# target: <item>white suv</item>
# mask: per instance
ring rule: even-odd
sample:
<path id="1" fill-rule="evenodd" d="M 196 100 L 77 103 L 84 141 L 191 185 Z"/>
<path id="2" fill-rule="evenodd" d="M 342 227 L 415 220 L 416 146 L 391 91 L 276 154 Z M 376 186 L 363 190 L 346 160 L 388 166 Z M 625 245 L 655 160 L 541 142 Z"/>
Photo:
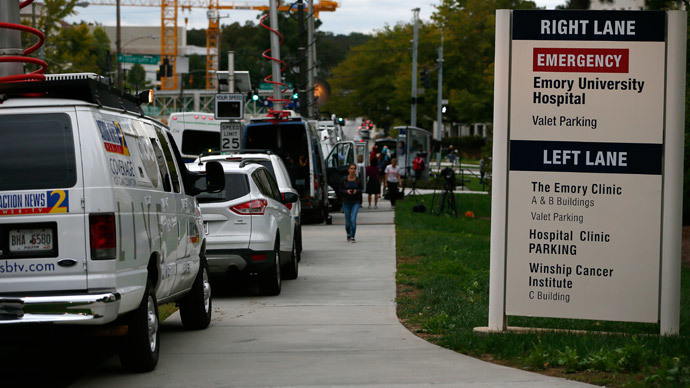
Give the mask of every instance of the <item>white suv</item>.
<path id="1" fill-rule="evenodd" d="M 225 188 L 217 193 L 202 193 L 197 196 L 204 219 L 204 230 L 207 242 L 206 253 L 210 271 L 224 273 L 239 271 L 252 275 L 258 281 L 259 291 L 264 295 L 277 295 L 281 292 L 282 278 L 295 279 L 297 275 L 299 255 L 294 233 L 295 225 L 294 220 L 286 204 L 293 204 L 299 200 L 297 194 L 291 192 L 281 193 L 275 180 L 267 168 L 252 160 L 220 160 L 206 161 L 202 158 L 201 162 L 188 164 L 189 169 L 203 172 L 208 164 L 221 163 L 225 174 Z"/>
<path id="2" fill-rule="evenodd" d="M 266 167 L 275 179 L 281 194 L 292 193 L 299 195 L 298 191 L 293 186 L 286 166 L 281 158 L 270 150 L 240 150 L 242 151 L 216 152 L 202 157 L 203 162 L 225 160 L 232 161 L 251 160 Z M 285 203 L 295 221 L 295 239 L 297 247 L 298 261 L 301 259 L 300 254 L 303 248 L 302 242 L 301 223 L 301 201 L 293 203 Z M 198 163 L 199 159 L 194 162 Z"/>

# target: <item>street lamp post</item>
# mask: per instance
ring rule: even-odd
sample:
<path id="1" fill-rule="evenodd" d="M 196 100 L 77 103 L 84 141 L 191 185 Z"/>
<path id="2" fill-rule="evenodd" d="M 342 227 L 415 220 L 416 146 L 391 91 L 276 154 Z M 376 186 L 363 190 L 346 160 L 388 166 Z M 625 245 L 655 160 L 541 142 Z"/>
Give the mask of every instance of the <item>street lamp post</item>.
<path id="1" fill-rule="evenodd" d="M 122 67 L 122 61 L 120 61 L 120 57 L 125 54 L 125 48 L 132 43 L 139 40 L 144 39 L 157 39 L 160 37 L 156 35 L 149 35 L 145 36 L 141 36 L 130 40 L 120 47 L 118 51 L 117 60 L 117 66 L 118 74 L 117 72 L 118 82 L 118 89 L 122 89 L 123 84 L 126 77 L 126 73 L 124 71 Z"/>

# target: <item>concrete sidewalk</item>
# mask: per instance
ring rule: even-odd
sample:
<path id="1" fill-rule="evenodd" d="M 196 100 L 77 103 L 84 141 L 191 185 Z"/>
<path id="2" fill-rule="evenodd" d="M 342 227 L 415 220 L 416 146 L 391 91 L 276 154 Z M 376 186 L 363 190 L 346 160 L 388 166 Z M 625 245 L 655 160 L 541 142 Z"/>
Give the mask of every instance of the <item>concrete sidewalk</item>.
<path id="1" fill-rule="evenodd" d="M 305 225 L 304 230 L 304 249 L 298 280 L 284 282 L 281 295 L 274 297 L 214 294 L 214 320 L 207 330 L 183 333 L 177 314 L 163 323 L 161 359 L 157 369 L 149 374 L 124 374 L 115 358 L 109 360 L 98 369 L 76 382 L 74 386 L 95 387 L 389 387 L 445 386 L 450 387 L 583 387 L 588 385 L 487 363 L 431 344 L 410 333 L 397 320 L 395 298 L 395 247 L 393 215 L 388 201 L 381 201 L 378 209 L 364 209 L 360 212 L 355 244 L 347 243 L 342 213 L 333 213 L 333 225 Z"/>

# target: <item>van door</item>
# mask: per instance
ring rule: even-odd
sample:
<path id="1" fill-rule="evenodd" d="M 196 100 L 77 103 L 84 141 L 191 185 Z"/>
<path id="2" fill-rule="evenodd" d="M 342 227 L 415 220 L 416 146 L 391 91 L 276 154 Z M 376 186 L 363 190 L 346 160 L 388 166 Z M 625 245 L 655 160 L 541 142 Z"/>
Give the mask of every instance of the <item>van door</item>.
<path id="1" fill-rule="evenodd" d="M 157 203 L 155 203 L 157 212 L 159 233 L 161 234 L 160 249 L 161 260 L 160 265 L 160 275 L 161 281 L 158 287 L 157 294 L 159 298 L 168 296 L 174 292 L 174 285 L 177 273 L 177 266 L 178 232 L 177 205 L 178 199 L 174 191 L 176 183 L 179 191 L 179 180 L 175 181 L 176 173 L 174 162 L 165 156 L 171 153 L 165 136 L 159 127 L 155 127 L 155 137 L 150 137 L 153 147 L 161 177 L 163 191 L 156 191 Z M 166 140 L 164 144 L 161 139 Z"/>
<path id="2" fill-rule="evenodd" d="M 194 280 L 193 274 L 196 274 L 199 264 L 199 257 L 196 251 L 190 249 L 189 236 L 190 228 L 193 228 L 194 222 L 194 207 L 192 198 L 184 194 L 182 179 L 179 172 L 181 167 L 177 166 L 177 162 L 171 144 L 162 128 L 156 127 L 156 131 L 163 149 L 164 155 L 169 172 L 172 184 L 172 197 L 174 201 L 174 209 L 171 209 L 175 224 L 172 231 L 176 232 L 175 249 L 175 259 L 176 274 L 173 289 L 173 294 L 190 288 Z"/>
<path id="3" fill-rule="evenodd" d="M 86 255 L 86 246 L 89 242 L 83 205 L 84 194 L 80 135 L 74 108 L 43 108 L 33 111 L 10 111 L 0 116 L 0 154 L 4 160 L 0 165 L 0 290 L 4 293 L 39 291 L 84 290 L 87 286 Z"/>
<path id="4" fill-rule="evenodd" d="M 339 197 L 338 186 L 342 178 L 348 175 L 348 167 L 350 163 L 355 163 L 356 158 L 355 153 L 355 141 L 344 141 L 336 144 L 326 159 L 328 184 L 335 190 Z M 364 175 L 360 175 L 361 178 Z"/>
<path id="5" fill-rule="evenodd" d="M 368 142 L 364 141 L 354 142 L 355 150 L 355 155 L 356 163 L 358 167 L 358 176 L 360 179 L 362 192 L 366 187 L 366 167 L 369 166 L 368 149 Z"/>

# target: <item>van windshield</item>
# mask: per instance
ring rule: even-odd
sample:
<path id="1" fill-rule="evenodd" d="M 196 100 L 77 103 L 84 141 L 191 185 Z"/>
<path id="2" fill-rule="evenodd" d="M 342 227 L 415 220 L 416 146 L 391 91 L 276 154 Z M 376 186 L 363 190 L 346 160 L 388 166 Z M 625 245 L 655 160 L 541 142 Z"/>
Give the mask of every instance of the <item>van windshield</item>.
<path id="1" fill-rule="evenodd" d="M 14 115 L 4 115 L 0 121 L 0 154 L 5 162 L 0 164 L 0 191 L 11 190 L 23 190 L 73 187 L 77 181 L 75 149 L 71 121 L 68 115 L 63 113 L 52 113 L 48 114 Z"/>
<path id="2" fill-rule="evenodd" d="M 305 128 L 305 124 L 301 122 L 287 122 L 278 124 L 267 123 L 248 125 L 245 129 L 244 148 L 249 149 L 266 149 L 270 150 L 281 157 L 287 168 L 292 185 L 298 192 L 300 196 L 308 195 L 310 178 L 309 163 L 310 158 L 308 146 L 307 132 Z"/>
<path id="3" fill-rule="evenodd" d="M 181 152 L 186 155 L 199 155 L 204 152 L 211 150 L 220 150 L 220 133 L 216 131 L 184 130 L 182 137 L 182 148 Z"/>

